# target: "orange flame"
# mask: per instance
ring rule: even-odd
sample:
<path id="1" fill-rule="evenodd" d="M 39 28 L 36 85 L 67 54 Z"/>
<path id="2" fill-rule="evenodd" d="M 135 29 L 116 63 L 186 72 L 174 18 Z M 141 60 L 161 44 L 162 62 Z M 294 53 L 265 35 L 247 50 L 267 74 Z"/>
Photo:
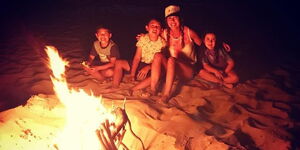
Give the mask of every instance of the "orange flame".
<path id="1" fill-rule="evenodd" d="M 49 66 L 53 73 L 53 76 L 50 76 L 54 86 L 54 90 L 57 96 L 61 102 L 65 105 L 66 109 L 66 116 L 67 118 L 65 127 L 62 133 L 58 137 L 55 142 L 59 150 L 97 150 L 101 149 L 100 143 L 95 131 L 97 130 L 100 124 L 107 120 L 111 122 L 115 121 L 115 116 L 110 113 L 102 104 L 102 98 L 93 96 L 86 93 L 82 90 L 77 91 L 73 89 L 69 89 L 65 76 L 65 68 L 68 64 L 68 62 L 60 57 L 56 48 L 51 46 L 46 46 L 45 50 L 49 58 Z"/>

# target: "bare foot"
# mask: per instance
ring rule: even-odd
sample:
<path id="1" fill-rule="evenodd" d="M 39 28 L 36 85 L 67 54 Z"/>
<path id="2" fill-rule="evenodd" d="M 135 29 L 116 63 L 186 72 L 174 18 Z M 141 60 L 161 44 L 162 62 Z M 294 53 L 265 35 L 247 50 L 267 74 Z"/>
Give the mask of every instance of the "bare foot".
<path id="1" fill-rule="evenodd" d="M 157 94 L 157 91 L 155 91 L 151 90 L 150 93 L 151 96 L 157 96 L 158 92 Z"/>
<path id="2" fill-rule="evenodd" d="M 232 89 L 233 88 L 233 84 L 227 83 L 223 83 L 223 86 L 228 87 L 226 88 Z"/>
<path id="3" fill-rule="evenodd" d="M 86 77 L 87 76 L 90 74 L 86 71 L 83 71 L 83 73 Z"/>
<path id="4" fill-rule="evenodd" d="M 131 96 L 134 96 L 143 97 L 143 91 L 141 90 L 137 90 L 131 89 Z"/>
<path id="5" fill-rule="evenodd" d="M 169 96 L 165 95 L 164 95 L 157 101 L 160 103 L 162 103 L 167 104 L 170 98 Z"/>

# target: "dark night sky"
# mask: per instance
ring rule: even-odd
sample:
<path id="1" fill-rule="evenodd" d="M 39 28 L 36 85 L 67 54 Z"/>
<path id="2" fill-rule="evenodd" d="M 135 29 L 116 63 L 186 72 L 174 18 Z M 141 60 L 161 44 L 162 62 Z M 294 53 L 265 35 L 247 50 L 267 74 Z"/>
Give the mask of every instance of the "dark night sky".
<path id="1" fill-rule="evenodd" d="M 222 2 L 211 0 L 202 0 L 160 1 L 141 1 L 135 0 L 131 1 L 115 0 L 106 0 L 102 1 L 98 0 L 29 0 L 25 1 L 9 0 L 5 0 L 1 2 L 1 35 L 0 42 L 4 42 L 12 36 L 16 36 L 22 27 L 35 32 L 42 32 L 31 28 L 31 24 L 39 22 L 41 24 L 54 24 L 64 19 L 64 16 L 70 16 L 74 18 L 74 22 L 81 21 L 81 33 L 77 35 L 84 41 L 92 41 L 93 27 L 104 21 L 112 27 L 114 34 L 114 39 L 119 43 L 120 47 L 133 53 L 135 42 L 134 38 L 137 33 L 144 32 L 144 24 L 148 16 L 156 16 L 163 17 L 164 7 L 171 3 L 179 4 L 182 8 L 185 24 L 195 30 L 201 35 L 206 30 L 210 30 L 215 31 L 220 38 L 230 44 L 232 48 L 232 55 L 238 62 L 237 66 L 242 72 L 245 68 L 252 70 L 249 66 L 258 65 L 263 67 L 276 66 L 279 62 L 298 57 L 296 46 L 299 42 L 299 25 L 296 21 L 300 18 L 297 13 L 295 2 L 275 1 L 264 2 L 256 1 L 248 1 L 238 2 L 230 1 Z M 81 11 L 80 16 L 72 16 L 77 11 Z M 77 18 L 85 18 L 85 23 Z M 124 56 L 128 59 L 132 56 Z M 60 27 L 64 28 L 64 24 Z"/>

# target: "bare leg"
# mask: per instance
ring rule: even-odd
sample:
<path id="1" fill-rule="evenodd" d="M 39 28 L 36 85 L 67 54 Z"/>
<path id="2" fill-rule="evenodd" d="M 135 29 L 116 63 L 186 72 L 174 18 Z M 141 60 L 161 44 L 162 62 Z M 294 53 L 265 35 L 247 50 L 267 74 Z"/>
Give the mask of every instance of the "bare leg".
<path id="1" fill-rule="evenodd" d="M 123 74 L 123 70 L 129 71 L 130 69 L 130 67 L 127 61 L 125 60 L 117 60 L 115 63 L 113 78 L 113 87 L 119 87 L 119 85 L 121 81 Z"/>
<path id="2" fill-rule="evenodd" d="M 151 78 L 149 77 L 145 79 L 132 88 L 132 91 L 137 91 L 135 90 L 143 89 L 149 86 L 151 82 Z"/>
<path id="3" fill-rule="evenodd" d="M 92 76 L 97 79 L 97 80 L 102 81 L 105 79 L 104 75 L 103 77 L 101 73 L 93 73 Z"/>
<path id="4" fill-rule="evenodd" d="M 167 64 L 166 81 L 165 86 L 163 94 L 163 96 L 168 97 L 170 96 L 170 93 L 174 79 L 175 75 L 175 64 L 176 58 L 172 57 L 169 57 L 168 62 L 167 60 Z"/>
<path id="5" fill-rule="evenodd" d="M 209 72 L 204 69 L 201 69 L 198 74 L 198 76 L 199 76 L 204 79 L 211 82 L 222 84 L 222 80 L 218 78 L 213 74 Z"/>
<path id="6" fill-rule="evenodd" d="M 170 57 L 168 60 L 167 64 L 166 81 L 164 90 L 163 95 L 160 100 L 161 101 L 165 103 L 167 103 L 171 95 L 172 86 L 174 81 L 175 75 L 175 71 L 179 76 L 181 81 L 182 80 L 188 80 L 192 78 L 193 76 L 193 69 L 191 64 L 185 62 L 180 60 L 173 57 Z"/>
<path id="7" fill-rule="evenodd" d="M 95 78 L 100 81 L 104 80 L 106 78 L 100 73 L 102 72 L 96 71 L 90 71 L 90 69 L 86 69 L 86 70 L 89 74 Z"/>
<path id="8" fill-rule="evenodd" d="M 108 69 L 100 71 L 103 77 L 104 76 L 105 78 L 112 77 L 114 73 L 114 70 L 111 68 L 109 69 Z"/>
<path id="9" fill-rule="evenodd" d="M 234 71 L 229 72 L 227 75 L 228 76 L 224 78 L 224 82 L 227 83 L 236 83 L 240 80 L 239 79 L 237 75 Z"/>
<path id="10" fill-rule="evenodd" d="M 203 69 L 201 70 L 200 71 L 198 75 L 202 78 L 208 81 L 215 82 L 213 83 L 218 83 L 228 88 L 233 88 L 233 86 L 232 82 L 230 83 L 231 82 L 226 82 L 225 79 L 229 81 L 233 81 L 233 77 L 227 77 L 223 80 L 218 78 L 213 74 Z M 237 80 L 237 78 L 234 79 Z M 229 79 L 226 79 L 227 78 Z"/>
<path id="11" fill-rule="evenodd" d="M 227 74 L 225 75 L 227 75 L 223 80 L 223 85 L 228 88 L 233 88 L 233 84 L 238 82 L 239 79 L 235 72 L 232 71 Z"/>
<path id="12" fill-rule="evenodd" d="M 166 59 L 162 53 L 156 53 L 154 56 L 153 63 L 152 61 L 151 68 L 151 91 L 154 93 L 156 93 L 158 81 L 159 81 L 161 73 L 161 66 L 162 64 L 166 65 Z"/>

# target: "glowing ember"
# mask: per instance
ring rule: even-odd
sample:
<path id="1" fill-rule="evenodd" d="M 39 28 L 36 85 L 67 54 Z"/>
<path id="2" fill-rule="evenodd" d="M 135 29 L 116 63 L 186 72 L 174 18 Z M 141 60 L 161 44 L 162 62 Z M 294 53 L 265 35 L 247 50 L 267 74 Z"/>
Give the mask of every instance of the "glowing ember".
<path id="1" fill-rule="evenodd" d="M 57 50 L 53 47 L 47 46 L 45 50 L 49 58 L 49 66 L 53 73 L 51 77 L 54 86 L 54 90 L 57 96 L 61 102 L 65 105 L 66 109 L 67 121 L 64 129 L 62 133 L 58 137 L 55 142 L 56 144 L 56 149 L 63 150 L 97 150 L 101 149 L 101 145 L 97 136 L 96 131 L 99 128 L 100 124 L 108 120 L 112 123 L 115 119 L 115 116 L 110 113 L 101 103 L 102 100 L 101 97 L 96 97 L 92 95 L 89 95 L 82 90 L 77 91 L 73 89 L 69 89 L 66 81 L 65 74 L 65 66 L 69 63 L 60 57 Z"/>

